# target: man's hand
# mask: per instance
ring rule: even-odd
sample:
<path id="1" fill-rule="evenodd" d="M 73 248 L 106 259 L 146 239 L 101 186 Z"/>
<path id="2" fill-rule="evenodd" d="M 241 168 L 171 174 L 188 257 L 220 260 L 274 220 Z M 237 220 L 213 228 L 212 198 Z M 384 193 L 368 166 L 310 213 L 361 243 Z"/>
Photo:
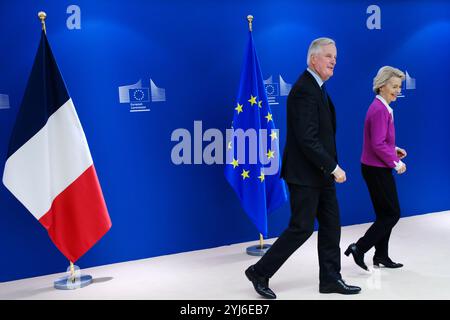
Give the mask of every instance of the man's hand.
<path id="1" fill-rule="evenodd" d="M 398 147 L 396 149 L 397 156 L 401 159 L 405 158 L 407 155 L 407 154 L 406 150 Z"/>
<path id="2" fill-rule="evenodd" d="M 346 181 L 346 174 L 344 170 L 343 170 L 338 166 L 334 173 L 333 173 L 335 181 L 338 183 L 342 183 Z"/>

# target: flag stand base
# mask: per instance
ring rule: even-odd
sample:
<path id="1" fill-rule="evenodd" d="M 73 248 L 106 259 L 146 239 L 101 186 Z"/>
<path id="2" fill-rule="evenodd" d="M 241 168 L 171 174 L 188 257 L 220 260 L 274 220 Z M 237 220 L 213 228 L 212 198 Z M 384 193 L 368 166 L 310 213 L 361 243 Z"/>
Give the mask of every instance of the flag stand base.
<path id="1" fill-rule="evenodd" d="M 85 287 L 92 283 L 92 276 L 86 275 L 81 274 L 80 270 L 78 266 L 74 266 L 73 276 L 69 267 L 66 275 L 59 279 L 54 281 L 54 288 L 61 290 L 72 290 Z"/>
<path id="2" fill-rule="evenodd" d="M 64 290 L 72 290 L 85 287 L 91 283 L 92 283 L 92 276 L 88 275 L 82 275 L 81 277 L 77 278 L 73 282 L 70 276 L 66 276 L 62 278 L 55 281 L 54 282 L 54 287 L 55 289 Z"/>
<path id="3" fill-rule="evenodd" d="M 257 245 L 251 246 L 246 249 L 246 251 L 248 255 L 257 256 L 263 256 L 271 246 L 270 244 L 264 244 L 261 248 L 261 245 Z"/>

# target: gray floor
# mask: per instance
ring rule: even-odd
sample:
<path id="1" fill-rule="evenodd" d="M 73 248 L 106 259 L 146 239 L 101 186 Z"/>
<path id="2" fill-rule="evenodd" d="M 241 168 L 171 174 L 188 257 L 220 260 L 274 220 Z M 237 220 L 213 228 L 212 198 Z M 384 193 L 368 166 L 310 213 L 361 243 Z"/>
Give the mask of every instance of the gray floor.
<path id="1" fill-rule="evenodd" d="M 98 267 L 82 270 L 93 277 L 95 282 L 84 288 L 66 291 L 53 289 L 53 281 L 63 274 L 57 274 L 9 282 L 0 283 L 0 299 L 153 299 L 178 300 L 182 299 L 229 300 L 260 299 L 243 273 L 246 267 L 255 262 L 257 258 L 245 254 L 246 247 L 257 244 L 257 241 L 227 246 Z M 394 260 L 406 264 L 400 269 L 372 268 L 371 261 L 373 251 L 369 251 L 365 259 L 371 270 L 367 272 L 357 267 L 350 258 L 342 255 L 342 274 L 347 283 L 360 286 L 364 290 L 357 296 L 344 296 L 336 294 L 319 294 L 318 283 L 317 232 L 285 263 L 269 283 L 280 299 L 315 299 L 319 300 L 340 299 L 450 299 L 450 211 L 446 211 L 401 219 L 394 230 L 391 239 L 390 253 Z M 362 235 L 370 224 L 347 226 L 342 229 L 341 249 L 342 253 L 348 245 Z M 274 239 L 270 239 L 266 243 L 272 243 Z"/>

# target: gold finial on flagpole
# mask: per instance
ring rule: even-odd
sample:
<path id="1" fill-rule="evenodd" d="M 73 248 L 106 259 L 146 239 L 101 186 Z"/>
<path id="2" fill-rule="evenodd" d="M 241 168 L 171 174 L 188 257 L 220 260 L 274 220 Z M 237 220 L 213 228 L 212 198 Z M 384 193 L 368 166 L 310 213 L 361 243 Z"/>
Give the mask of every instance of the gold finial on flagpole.
<path id="1" fill-rule="evenodd" d="M 249 23 L 249 29 L 252 33 L 252 26 L 253 16 L 251 15 L 249 15 L 248 14 L 247 19 Z"/>
<path id="2" fill-rule="evenodd" d="M 46 29 L 45 22 L 46 16 L 47 16 L 45 12 L 41 11 L 38 14 L 38 16 L 41 21 L 42 25 L 42 29 L 46 35 Z"/>

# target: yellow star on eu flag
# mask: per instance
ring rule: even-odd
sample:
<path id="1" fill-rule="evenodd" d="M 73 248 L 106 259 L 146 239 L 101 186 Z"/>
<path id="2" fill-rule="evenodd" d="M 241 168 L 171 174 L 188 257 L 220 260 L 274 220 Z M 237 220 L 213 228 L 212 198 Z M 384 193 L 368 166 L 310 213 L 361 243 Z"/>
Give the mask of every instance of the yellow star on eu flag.
<path id="1" fill-rule="evenodd" d="M 257 104 L 256 100 L 256 96 L 255 98 L 252 94 L 251 97 L 251 98 L 247 101 L 251 103 L 251 106 L 254 106 L 252 105 Z"/>
<path id="2" fill-rule="evenodd" d="M 242 112 L 243 112 L 242 107 L 244 106 L 242 105 L 238 103 L 237 102 L 237 107 L 234 109 L 237 110 L 238 114 Z"/>
<path id="3" fill-rule="evenodd" d="M 233 158 L 233 161 L 230 163 L 233 165 L 233 169 L 237 167 L 238 166 L 239 166 L 238 162 L 239 161 Z"/>
<path id="4" fill-rule="evenodd" d="M 274 153 L 276 152 L 269 150 L 271 149 L 269 149 L 266 155 L 267 155 L 268 159 L 274 158 Z"/>
<path id="5" fill-rule="evenodd" d="M 241 175 L 243 178 L 244 181 L 246 178 L 249 178 L 249 174 L 250 170 L 246 171 L 248 170 L 243 169 L 242 173 L 241 174 Z"/>
<path id="6" fill-rule="evenodd" d="M 261 108 L 262 108 L 262 101 L 259 101 L 258 103 L 258 107 Z"/>
<path id="7" fill-rule="evenodd" d="M 261 171 L 261 175 L 257 177 L 261 180 L 259 181 L 262 182 L 265 180 L 265 176 L 263 172 L 264 171 Z"/>
<path id="8" fill-rule="evenodd" d="M 272 114 L 268 112 L 267 116 L 264 117 L 267 119 L 267 122 L 272 121 L 270 120 L 274 120 L 272 118 Z"/>
<path id="9" fill-rule="evenodd" d="M 272 131 L 270 135 L 271 139 L 271 141 L 272 141 L 278 138 L 277 135 L 276 131 Z"/>

